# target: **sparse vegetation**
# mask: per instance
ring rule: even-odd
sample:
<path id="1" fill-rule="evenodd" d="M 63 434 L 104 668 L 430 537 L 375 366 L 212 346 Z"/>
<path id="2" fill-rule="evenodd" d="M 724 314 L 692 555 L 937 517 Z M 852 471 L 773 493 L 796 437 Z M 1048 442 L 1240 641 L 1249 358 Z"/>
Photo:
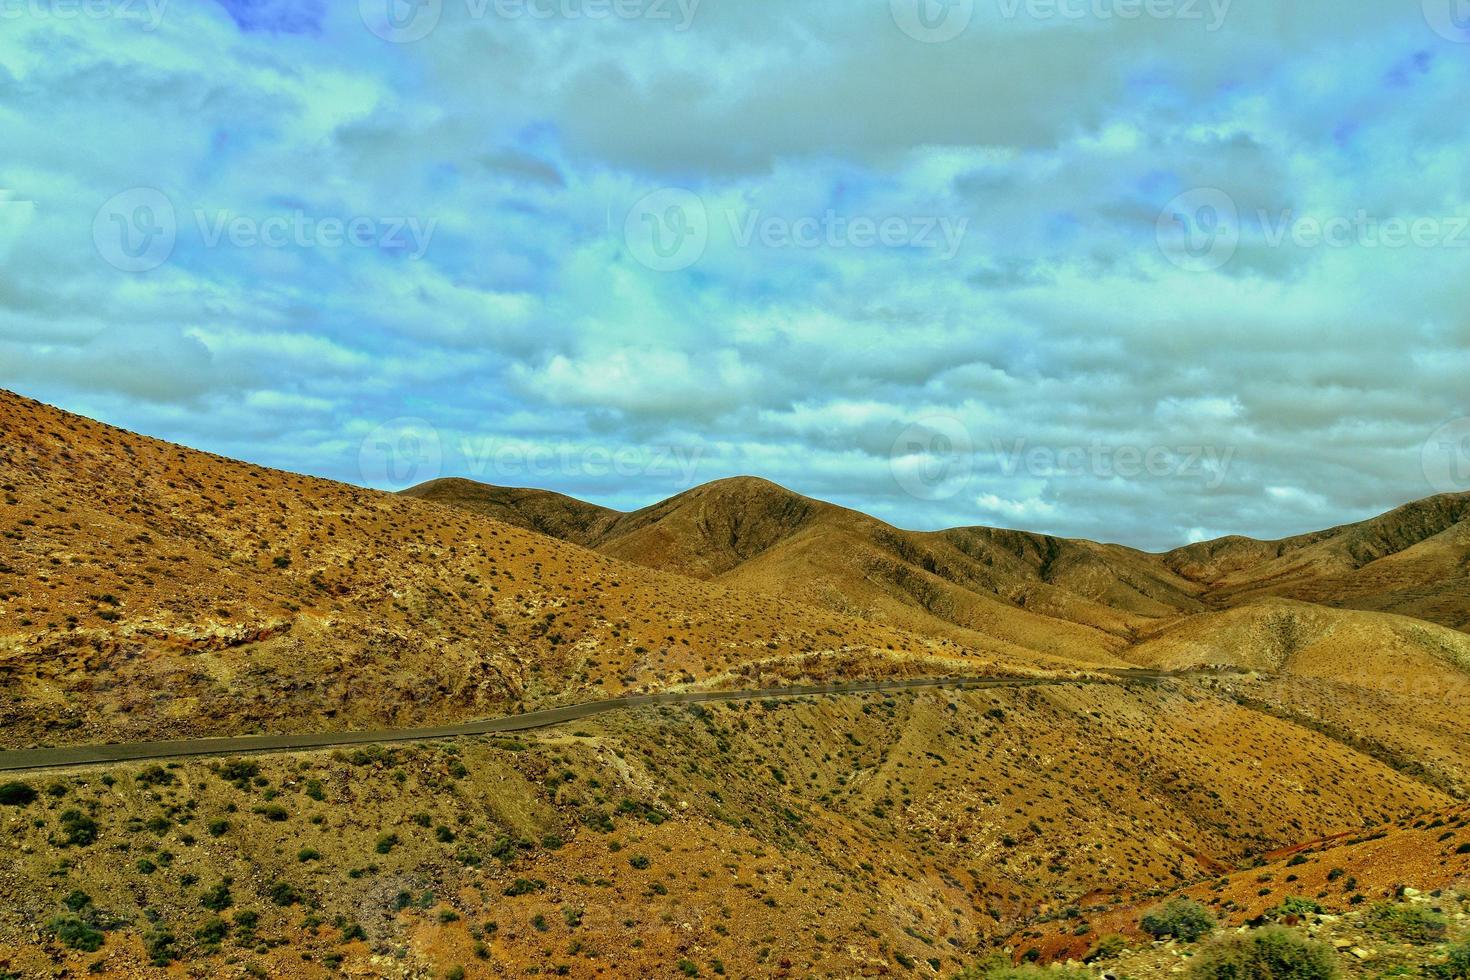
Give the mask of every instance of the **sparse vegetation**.
<path id="1" fill-rule="evenodd" d="M 1164 905 L 1151 910 L 1144 915 L 1141 921 L 1141 929 L 1156 937 L 1170 936 L 1185 942 L 1194 942 L 1210 934 L 1215 928 L 1215 919 L 1203 905 L 1186 899 L 1173 899 Z"/>
<path id="2" fill-rule="evenodd" d="M 1342 975 L 1336 956 L 1330 947 L 1307 940 L 1295 931 L 1279 927 L 1268 927 L 1243 934 L 1228 934 L 1204 946 L 1191 963 L 1189 974 L 1191 980 L 1335 980 Z"/>
<path id="3" fill-rule="evenodd" d="M 0 805 L 16 807 L 27 806 L 36 799 L 37 793 L 29 784 L 17 781 L 13 781 L 0 784 Z"/>

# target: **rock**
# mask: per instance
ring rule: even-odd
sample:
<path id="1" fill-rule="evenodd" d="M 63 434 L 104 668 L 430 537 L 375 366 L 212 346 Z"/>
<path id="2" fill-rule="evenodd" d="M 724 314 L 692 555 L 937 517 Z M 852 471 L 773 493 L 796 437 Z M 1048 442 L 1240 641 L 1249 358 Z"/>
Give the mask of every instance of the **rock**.
<path id="1" fill-rule="evenodd" d="M 1374 954 L 1372 951 L 1356 946 L 1350 949 L 1350 954 L 1360 960 L 1367 960 L 1373 958 Z"/>

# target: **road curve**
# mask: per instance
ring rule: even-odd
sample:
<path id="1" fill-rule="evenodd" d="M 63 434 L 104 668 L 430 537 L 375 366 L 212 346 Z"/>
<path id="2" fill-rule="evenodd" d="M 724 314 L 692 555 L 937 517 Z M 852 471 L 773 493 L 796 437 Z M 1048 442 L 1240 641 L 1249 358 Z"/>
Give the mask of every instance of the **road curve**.
<path id="1" fill-rule="evenodd" d="M 963 689 L 1138 682 L 1151 683 L 1182 674 L 1141 670 L 1099 670 L 1115 680 L 994 677 L 952 677 L 857 681 L 825 685 L 733 691 L 681 692 L 624 697 L 538 710 L 511 716 L 430 728 L 399 729 L 200 738 L 165 741 L 68 746 L 0 752 L 0 772 L 190 757 L 298 751 L 365 744 L 439 739 L 530 730 L 555 726 L 606 712 L 636 707 L 844 694 L 897 692 L 925 688 L 959 688 Z"/>

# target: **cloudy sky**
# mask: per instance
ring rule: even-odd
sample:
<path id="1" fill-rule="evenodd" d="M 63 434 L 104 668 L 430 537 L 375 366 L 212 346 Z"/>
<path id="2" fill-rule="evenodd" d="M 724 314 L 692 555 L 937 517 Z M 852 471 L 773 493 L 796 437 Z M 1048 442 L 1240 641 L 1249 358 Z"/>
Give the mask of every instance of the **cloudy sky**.
<path id="1" fill-rule="evenodd" d="M 1352 520 L 1437 491 L 1470 485 L 1470 136 L 1470 4 L 1456 0 L 614 0 L 0 0 L 0 386 L 151 435 L 282 468 L 390 488 L 443 474 L 556 489 L 619 507 L 637 507 L 706 480 L 748 472 L 915 528 L 994 523 L 1159 548 L 1229 532 L 1274 536 Z"/>

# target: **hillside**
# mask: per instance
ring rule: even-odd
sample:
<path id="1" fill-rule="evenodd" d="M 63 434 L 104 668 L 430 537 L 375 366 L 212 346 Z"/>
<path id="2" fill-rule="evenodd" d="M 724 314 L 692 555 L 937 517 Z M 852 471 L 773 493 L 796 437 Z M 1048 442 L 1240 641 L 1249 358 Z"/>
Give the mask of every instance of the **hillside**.
<path id="1" fill-rule="evenodd" d="M 1191 616 L 1275 597 L 1413 617 L 1457 629 L 1470 625 L 1470 494 L 1439 496 L 1415 502 L 1368 521 L 1272 542 L 1232 536 L 1156 555 L 1118 546 L 1003 529 L 968 527 L 935 532 L 907 532 L 861 513 L 804 497 L 760 479 L 738 478 L 702 486 L 626 515 L 545 491 L 497 488 L 462 480 L 441 481 L 408 491 L 409 495 L 502 517 L 648 567 L 775 595 L 796 596 L 808 604 L 963 640 L 975 632 L 1099 662 L 1127 655 L 1127 646 Z M 1038 637 L 1048 632 L 1064 640 L 1060 648 Z"/>
<path id="2" fill-rule="evenodd" d="M 460 480 L 436 482 L 406 491 L 408 495 L 517 521 L 522 526 L 561 530 L 565 539 L 644 566 L 767 595 L 794 598 L 809 605 L 969 643 L 984 635 L 1050 654 L 1112 665 L 1134 634 L 1155 618 L 1206 610 L 1194 596 L 1203 590 L 1146 555 L 1126 548 L 979 527 L 929 533 L 905 531 L 858 512 L 801 496 L 762 479 L 736 478 L 704 485 L 643 509 L 623 515 L 544 491 L 497 488 Z M 547 520 L 546 514 L 576 514 L 575 519 Z"/>
<path id="3" fill-rule="evenodd" d="M 1412 616 L 1461 630 L 1470 628 L 1470 494 L 1452 494 L 1416 501 L 1369 520 L 1273 542 L 1234 537 L 1188 546 L 1162 556 L 1162 563 L 1176 574 L 1205 588 L 1204 599 L 1214 606 L 1226 606 L 1269 595 Z"/>
<path id="4" fill-rule="evenodd" d="M 152 440 L 0 392 L 0 523 L 0 715 L 6 744 L 391 725 L 486 716 L 557 700 L 580 700 L 721 676 L 737 665 L 820 655 L 912 655 L 1018 665 L 1046 660 L 1035 652 L 971 633 L 966 644 L 930 637 L 632 565 L 486 517 L 388 494 L 256 467 Z"/>
<path id="5" fill-rule="evenodd" d="M 860 676 L 998 672 L 1078 678 L 1090 664 L 1234 665 L 1237 670 L 1133 682 L 759 699 L 623 710 L 520 736 L 30 772 L 1 792 L 0 975 L 463 976 L 951 976 L 985 956 L 1075 956 L 1091 923 L 1128 933 L 1142 962 L 1168 953 L 1142 943 L 1136 919 L 1160 895 L 1224 886 L 1236 918 L 1282 886 L 1262 881 L 1281 862 L 1314 887 L 1328 872 L 1283 857 L 1304 849 L 1344 867 L 1366 899 L 1392 898 L 1397 884 L 1437 886 L 1465 869 L 1458 807 L 1470 794 L 1465 634 L 1409 617 L 1255 594 L 1216 609 L 1212 582 L 1337 540 L 1333 533 L 1268 559 L 1241 543 L 1198 549 L 1191 563 L 1105 545 L 982 527 L 918 534 L 754 480 L 721 481 L 627 515 L 553 495 L 444 481 L 398 496 L 282 473 L 155 441 L 0 392 L 0 711 L 7 746 L 444 722 L 633 691 Z M 1369 560 L 1348 574 L 1414 550 L 1412 543 Z"/>

